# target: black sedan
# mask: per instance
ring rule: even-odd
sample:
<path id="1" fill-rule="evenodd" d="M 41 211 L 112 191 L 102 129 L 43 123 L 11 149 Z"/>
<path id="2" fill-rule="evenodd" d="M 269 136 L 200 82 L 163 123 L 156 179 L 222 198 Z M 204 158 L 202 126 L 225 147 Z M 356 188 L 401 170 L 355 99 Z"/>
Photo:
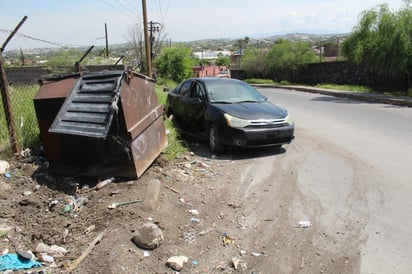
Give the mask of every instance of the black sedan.
<path id="1" fill-rule="evenodd" d="M 225 147 L 251 147 L 280 146 L 291 142 L 294 138 L 294 124 L 286 110 L 271 103 L 255 89 L 247 83 L 239 80 L 210 77 L 196 78 L 185 80 L 168 94 L 165 109 L 167 116 L 173 115 L 174 120 L 182 131 L 207 139 L 212 152 L 219 153 L 223 152 Z"/>

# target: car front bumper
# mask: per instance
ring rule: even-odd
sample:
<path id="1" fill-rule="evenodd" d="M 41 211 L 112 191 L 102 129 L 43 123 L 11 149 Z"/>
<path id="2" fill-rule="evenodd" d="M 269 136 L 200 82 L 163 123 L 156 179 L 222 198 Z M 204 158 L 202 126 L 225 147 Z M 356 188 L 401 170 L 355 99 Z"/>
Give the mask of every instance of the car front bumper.
<path id="1" fill-rule="evenodd" d="M 221 131 L 221 140 L 222 144 L 229 146 L 236 147 L 255 147 L 276 146 L 285 144 L 289 144 L 294 138 L 294 125 L 292 125 L 274 128 L 227 128 Z"/>

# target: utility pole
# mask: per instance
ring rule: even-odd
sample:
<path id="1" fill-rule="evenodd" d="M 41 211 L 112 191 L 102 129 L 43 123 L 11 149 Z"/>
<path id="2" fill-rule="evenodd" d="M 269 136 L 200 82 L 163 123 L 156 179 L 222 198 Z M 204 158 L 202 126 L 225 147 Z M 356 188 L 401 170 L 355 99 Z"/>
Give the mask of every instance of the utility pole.
<path id="1" fill-rule="evenodd" d="M 108 58 L 109 54 L 108 40 L 108 36 L 107 25 L 105 22 L 105 34 L 106 50 L 106 58 Z"/>
<path id="2" fill-rule="evenodd" d="M 153 32 L 159 32 L 160 28 L 159 25 L 161 24 L 157 22 L 150 21 L 149 27 L 150 37 L 150 58 L 152 62 L 153 60 L 153 46 L 155 38 L 154 39 Z"/>
<path id="3" fill-rule="evenodd" d="M 19 23 L 6 40 L 3 44 L 0 49 L 0 88 L 3 105 L 4 110 L 8 129 L 9 133 L 10 142 L 13 153 L 20 153 L 20 147 L 19 145 L 11 107 L 11 104 L 9 96 L 8 83 L 3 63 L 4 63 L 2 54 L 8 43 L 12 38 L 25 21 L 28 18 L 25 16 Z"/>
<path id="4" fill-rule="evenodd" d="M 150 56 L 150 50 L 149 41 L 148 32 L 147 15 L 146 2 L 145 0 L 142 0 L 143 18 L 144 33 L 145 43 L 146 57 L 147 73 L 146 71 L 147 76 L 152 77 L 152 68 Z"/>

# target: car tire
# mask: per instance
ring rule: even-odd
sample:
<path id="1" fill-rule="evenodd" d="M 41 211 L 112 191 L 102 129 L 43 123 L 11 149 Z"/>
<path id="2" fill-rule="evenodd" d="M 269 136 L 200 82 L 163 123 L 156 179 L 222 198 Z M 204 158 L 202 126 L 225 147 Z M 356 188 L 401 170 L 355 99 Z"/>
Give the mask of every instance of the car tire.
<path id="1" fill-rule="evenodd" d="M 224 147 L 221 143 L 219 136 L 217 127 L 215 125 L 211 125 L 209 128 L 209 136 L 208 141 L 209 139 L 209 144 L 210 150 L 214 153 L 220 153 L 224 152 Z"/>

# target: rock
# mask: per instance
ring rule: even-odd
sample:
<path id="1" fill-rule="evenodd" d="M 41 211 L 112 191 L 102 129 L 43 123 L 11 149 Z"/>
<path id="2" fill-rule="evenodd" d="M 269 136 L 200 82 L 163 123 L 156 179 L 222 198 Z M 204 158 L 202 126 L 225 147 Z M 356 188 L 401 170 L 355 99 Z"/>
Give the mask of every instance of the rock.
<path id="1" fill-rule="evenodd" d="M 188 257 L 184 256 L 173 256 L 169 258 L 166 263 L 167 266 L 175 270 L 175 271 L 179 271 L 182 269 L 183 269 L 184 264 L 188 262 Z"/>
<path id="2" fill-rule="evenodd" d="M 0 181 L 0 198 L 3 199 L 8 197 L 7 193 L 11 188 L 11 186 L 5 182 L 1 180 Z"/>
<path id="3" fill-rule="evenodd" d="M 142 227 L 138 229 L 137 234 L 137 235 L 132 238 L 132 241 L 139 247 L 143 249 L 153 250 L 154 249 L 160 246 L 164 239 L 162 230 L 155 224 L 151 222 L 146 222 Z"/>
<path id="4" fill-rule="evenodd" d="M 3 160 L 0 160 L 0 174 L 5 174 L 9 168 L 10 166 L 8 162 Z"/>
<path id="5" fill-rule="evenodd" d="M 242 260 L 236 257 L 232 258 L 232 265 L 235 270 L 241 270 L 239 269 L 245 270 L 247 269 L 246 262 L 245 262 Z"/>

